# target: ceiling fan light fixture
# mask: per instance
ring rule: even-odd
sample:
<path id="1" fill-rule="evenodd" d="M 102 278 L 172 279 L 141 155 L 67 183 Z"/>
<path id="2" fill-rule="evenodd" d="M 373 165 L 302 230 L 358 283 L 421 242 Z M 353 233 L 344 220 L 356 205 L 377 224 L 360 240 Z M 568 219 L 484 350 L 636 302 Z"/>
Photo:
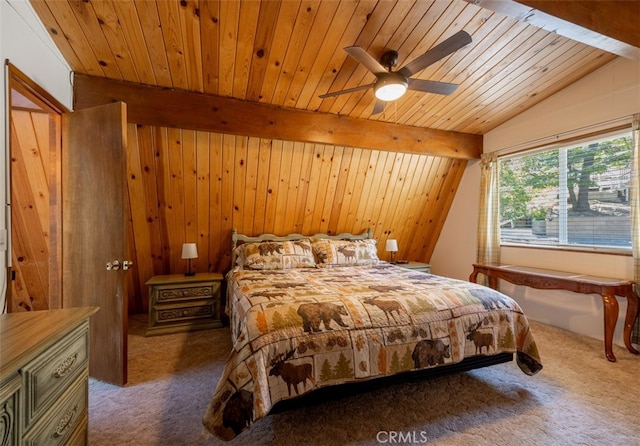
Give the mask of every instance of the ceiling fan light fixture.
<path id="1" fill-rule="evenodd" d="M 406 92 L 408 85 L 407 79 L 400 75 L 395 75 L 395 73 L 390 73 L 390 75 L 382 77 L 377 81 L 374 88 L 376 97 L 383 101 L 392 101 L 398 99 Z"/>
<path id="2" fill-rule="evenodd" d="M 376 89 L 375 94 L 378 99 L 385 101 L 391 101 L 395 100 L 399 98 L 406 92 L 407 86 L 402 84 L 388 84 L 379 87 Z"/>
<path id="3" fill-rule="evenodd" d="M 404 94 L 407 90 L 407 82 L 402 83 L 398 82 L 399 83 L 387 83 L 379 85 L 376 85 L 375 89 L 376 93 L 376 97 L 382 101 L 394 101 Z"/>

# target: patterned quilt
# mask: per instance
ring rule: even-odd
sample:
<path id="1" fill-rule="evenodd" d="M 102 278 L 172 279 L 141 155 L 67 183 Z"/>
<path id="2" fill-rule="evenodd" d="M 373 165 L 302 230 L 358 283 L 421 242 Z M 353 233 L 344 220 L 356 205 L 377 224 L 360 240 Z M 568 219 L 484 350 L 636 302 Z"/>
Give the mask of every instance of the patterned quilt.
<path id="1" fill-rule="evenodd" d="M 381 261 L 373 265 L 332 268 L 302 268 L 275 270 L 245 270 L 237 268 L 228 274 L 227 312 L 231 315 L 233 349 L 203 420 L 207 430 L 226 440 L 233 438 L 268 413 L 274 404 L 284 399 L 293 398 L 316 388 L 455 363 L 471 356 L 515 352 L 518 366 L 528 375 L 536 374 L 542 367 L 537 348 L 526 317 L 514 300 L 492 289 L 472 283 L 414 271 Z"/>

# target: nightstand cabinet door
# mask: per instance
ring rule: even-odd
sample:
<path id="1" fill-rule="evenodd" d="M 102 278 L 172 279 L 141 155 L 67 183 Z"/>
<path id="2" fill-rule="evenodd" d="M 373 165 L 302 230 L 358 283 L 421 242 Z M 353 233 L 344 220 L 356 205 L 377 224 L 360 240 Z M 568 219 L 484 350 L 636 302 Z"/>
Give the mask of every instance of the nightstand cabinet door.
<path id="1" fill-rule="evenodd" d="M 218 273 L 200 273 L 193 276 L 177 275 L 171 275 L 155 276 L 146 283 L 149 287 L 149 319 L 147 335 L 163 334 L 222 327 L 220 307 L 223 275 Z"/>

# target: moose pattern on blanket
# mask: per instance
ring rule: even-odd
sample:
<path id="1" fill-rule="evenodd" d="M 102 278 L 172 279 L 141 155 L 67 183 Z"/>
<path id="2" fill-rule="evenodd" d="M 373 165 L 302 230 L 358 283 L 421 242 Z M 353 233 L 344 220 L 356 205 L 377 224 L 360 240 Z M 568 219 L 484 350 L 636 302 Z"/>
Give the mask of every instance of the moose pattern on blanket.
<path id="1" fill-rule="evenodd" d="M 301 268 L 281 270 L 233 270 L 228 275 L 227 311 L 230 315 L 233 349 L 204 417 L 204 424 L 209 431 L 226 440 L 233 438 L 268 413 L 275 403 L 310 391 L 316 388 L 455 363 L 469 356 L 516 352 L 517 363 L 524 373 L 533 375 L 542 368 L 537 348 L 525 316 L 516 302 L 503 294 L 480 285 L 411 270 L 382 262 L 374 265 L 332 268 Z"/>

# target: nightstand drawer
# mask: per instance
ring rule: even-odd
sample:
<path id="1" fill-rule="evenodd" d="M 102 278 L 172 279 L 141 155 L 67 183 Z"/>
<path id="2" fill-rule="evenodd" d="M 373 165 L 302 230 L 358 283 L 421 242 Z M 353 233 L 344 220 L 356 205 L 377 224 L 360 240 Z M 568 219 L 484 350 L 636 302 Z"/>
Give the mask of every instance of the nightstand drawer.
<path id="1" fill-rule="evenodd" d="M 158 303 L 183 300 L 186 299 L 198 299 L 210 297 L 213 297 L 221 285 L 216 282 L 216 283 L 204 285 L 187 285 L 183 284 L 179 285 L 168 285 L 155 287 L 153 292 L 157 293 L 156 299 Z"/>
<path id="2" fill-rule="evenodd" d="M 85 429 L 88 412 L 88 372 L 85 370 L 83 374 L 63 396 L 58 400 L 57 404 L 48 411 L 42 419 L 38 421 L 24 438 L 24 444 L 30 446 L 43 445 L 52 446 L 68 444 L 68 441 L 71 436 L 79 437 L 75 432 L 79 429 Z"/>
<path id="3" fill-rule="evenodd" d="M 53 404 L 57 401 L 61 392 L 87 367 L 88 355 L 88 322 L 85 323 L 67 335 L 49 349 L 47 353 L 39 357 L 25 366 L 22 371 L 25 391 L 24 398 L 28 401 L 25 405 L 25 430 Z"/>
<path id="4" fill-rule="evenodd" d="M 183 322 L 187 320 L 202 319 L 209 319 L 213 317 L 216 309 L 215 306 L 215 302 L 211 298 L 210 300 L 199 302 L 192 302 L 187 305 L 171 304 L 173 305 L 157 305 L 152 310 L 152 320 L 156 323 L 170 323 Z"/>

